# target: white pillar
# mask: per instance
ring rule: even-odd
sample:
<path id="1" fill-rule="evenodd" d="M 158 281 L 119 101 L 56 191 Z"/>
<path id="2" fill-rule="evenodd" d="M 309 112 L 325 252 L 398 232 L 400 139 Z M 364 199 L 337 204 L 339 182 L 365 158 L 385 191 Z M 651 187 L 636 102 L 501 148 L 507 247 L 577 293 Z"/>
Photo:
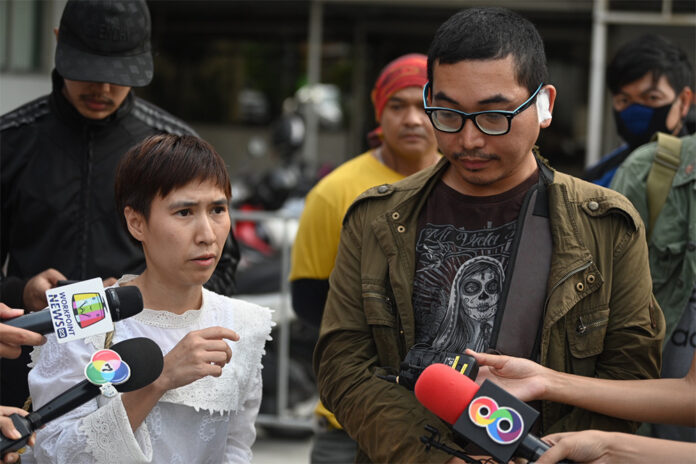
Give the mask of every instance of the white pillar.
<path id="1" fill-rule="evenodd" d="M 606 55 L 607 25 L 605 18 L 607 7 L 607 0 L 594 0 L 593 13 L 592 44 L 589 90 L 589 106 L 587 114 L 587 142 L 585 162 L 586 167 L 596 163 L 600 158 L 604 108 L 604 95 L 605 89 L 604 82 Z"/>

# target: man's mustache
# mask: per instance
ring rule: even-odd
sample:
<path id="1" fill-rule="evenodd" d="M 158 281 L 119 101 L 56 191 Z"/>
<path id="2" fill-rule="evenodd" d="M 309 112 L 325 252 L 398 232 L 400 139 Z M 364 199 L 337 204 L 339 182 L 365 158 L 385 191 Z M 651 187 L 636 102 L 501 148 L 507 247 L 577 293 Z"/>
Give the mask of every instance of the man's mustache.
<path id="1" fill-rule="evenodd" d="M 464 151 L 456 153 L 452 155 L 455 160 L 465 159 L 470 160 L 479 160 L 483 161 L 496 160 L 500 159 L 498 155 L 494 154 L 486 153 L 479 151 L 475 150 L 473 151 Z"/>
<path id="2" fill-rule="evenodd" d="M 105 96 L 99 95 L 87 94 L 83 94 L 78 97 L 82 101 L 86 101 L 95 102 L 108 105 L 114 105 L 114 101 L 110 98 Z"/>
<path id="3" fill-rule="evenodd" d="M 426 138 L 428 134 L 426 130 L 421 128 L 415 129 L 417 128 L 415 128 L 406 130 L 400 132 L 400 136 L 402 137 L 417 136 L 421 137 Z"/>

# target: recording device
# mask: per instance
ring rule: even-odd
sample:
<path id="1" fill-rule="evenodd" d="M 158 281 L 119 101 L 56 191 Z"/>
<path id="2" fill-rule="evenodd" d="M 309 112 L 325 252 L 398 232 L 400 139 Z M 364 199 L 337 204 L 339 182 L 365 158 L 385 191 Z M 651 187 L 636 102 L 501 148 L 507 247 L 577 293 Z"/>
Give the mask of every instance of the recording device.
<path id="1" fill-rule="evenodd" d="M 121 320 L 132 316 L 139 313 L 143 310 L 143 302 L 140 290 L 134 286 L 107 288 L 105 292 L 107 303 L 113 321 Z M 0 322 L 10 326 L 20 328 L 39 333 L 43 335 L 55 332 L 49 308 L 43 310 L 27 314 Z"/>
<path id="2" fill-rule="evenodd" d="M 451 425 L 457 441 L 463 446 L 471 442 L 484 450 L 500 463 L 508 463 L 513 457 L 521 457 L 535 462 L 550 446 L 529 432 L 539 415 L 537 411 L 488 380 L 479 387 L 474 381 L 453 371 L 451 367 L 440 364 L 433 364 L 424 370 L 415 385 L 415 396 L 426 408 Z"/>
<path id="3" fill-rule="evenodd" d="M 102 390 L 96 385 L 88 380 L 84 380 L 59 395 L 37 410 L 23 417 L 16 413 L 9 416 L 21 435 L 20 439 L 10 439 L 0 433 L 0 455 L 17 450 L 25 446 L 34 431 L 49 422 L 81 405 L 100 394 Z M 123 383 L 113 385 L 117 391 L 123 392 L 133 391 L 147 386 L 159 377 L 163 368 L 163 360 L 162 353 L 158 345 L 149 338 L 140 337 L 122 341 L 112 346 L 110 350 L 115 351 L 130 368 L 130 377 Z"/>
<path id="4" fill-rule="evenodd" d="M 475 358 L 464 354 L 440 351 L 425 344 L 414 344 L 409 351 L 400 366 L 399 376 L 384 376 L 385 380 L 392 381 L 409 389 L 413 390 L 417 380 L 426 367 L 436 363 L 444 364 L 473 380 L 478 374 L 478 365 Z"/>

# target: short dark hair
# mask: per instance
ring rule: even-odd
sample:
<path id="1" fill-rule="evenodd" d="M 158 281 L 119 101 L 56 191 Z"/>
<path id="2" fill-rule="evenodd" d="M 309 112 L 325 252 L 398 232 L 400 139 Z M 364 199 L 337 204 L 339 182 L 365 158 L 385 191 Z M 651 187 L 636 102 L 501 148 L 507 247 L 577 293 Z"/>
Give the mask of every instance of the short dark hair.
<path id="1" fill-rule="evenodd" d="M 685 52 L 669 40 L 659 35 L 653 34 L 646 34 L 623 45 L 618 51 L 607 67 L 606 80 L 611 93 L 616 94 L 620 92 L 622 87 L 639 79 L 651 72 L 655 82 L 664 75 L 670 85 L 677 94 L 682 91 L 685 87 L 693 85 L 693 69 Z"/>
<path id="2" fill-rule="evenodd" d="M 543 42 L 536 28 L 530 21 L 511 11 L 503 8 L 473 8 L 458 12 L 439 27 L 429 48 L 427 69 L 429 81 L 433 82 L 433 68 L 435 63 L 452 64 L 465 60 L 503 59 L 512 53 L 515 65 L 516 78 L 520 85 L 524 86 L 531 92 L 535 91 L 540 84 L 546 82 L 548 73 Z"/>
<path id="3" fill-rule="evenodd" d="M 122 225 L 128 230 L 123 212 L 127 205 L 148 219 L 151 205 L 156 195 L 164 197 L 173 190 L 182 187 L 195 180 L 204 181 L 210 180 L 223 190 L 228 200 L 231 196 L 230 179 L 223 160 L 211 145 L 202 139 L 191 135 L 182 135 L 162 134 L 149 137 L 133 147 L 124 155 L 117 166 L 115 180 L 115 196 L 116 206 Z"/>

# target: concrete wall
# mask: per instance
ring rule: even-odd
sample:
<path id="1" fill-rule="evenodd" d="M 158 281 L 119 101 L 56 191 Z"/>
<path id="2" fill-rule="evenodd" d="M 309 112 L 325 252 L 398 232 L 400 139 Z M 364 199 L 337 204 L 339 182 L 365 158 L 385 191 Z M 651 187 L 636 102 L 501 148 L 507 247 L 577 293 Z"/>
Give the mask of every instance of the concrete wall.
<path id="1" fill-rule="evenodd" d="M 39 74 L 0 74 L 0 114 L 3 114 L 25 103 L 48 93 L 50 93 L 51 89 L 50 77 L 48 73 L 43 75 Z"/>

